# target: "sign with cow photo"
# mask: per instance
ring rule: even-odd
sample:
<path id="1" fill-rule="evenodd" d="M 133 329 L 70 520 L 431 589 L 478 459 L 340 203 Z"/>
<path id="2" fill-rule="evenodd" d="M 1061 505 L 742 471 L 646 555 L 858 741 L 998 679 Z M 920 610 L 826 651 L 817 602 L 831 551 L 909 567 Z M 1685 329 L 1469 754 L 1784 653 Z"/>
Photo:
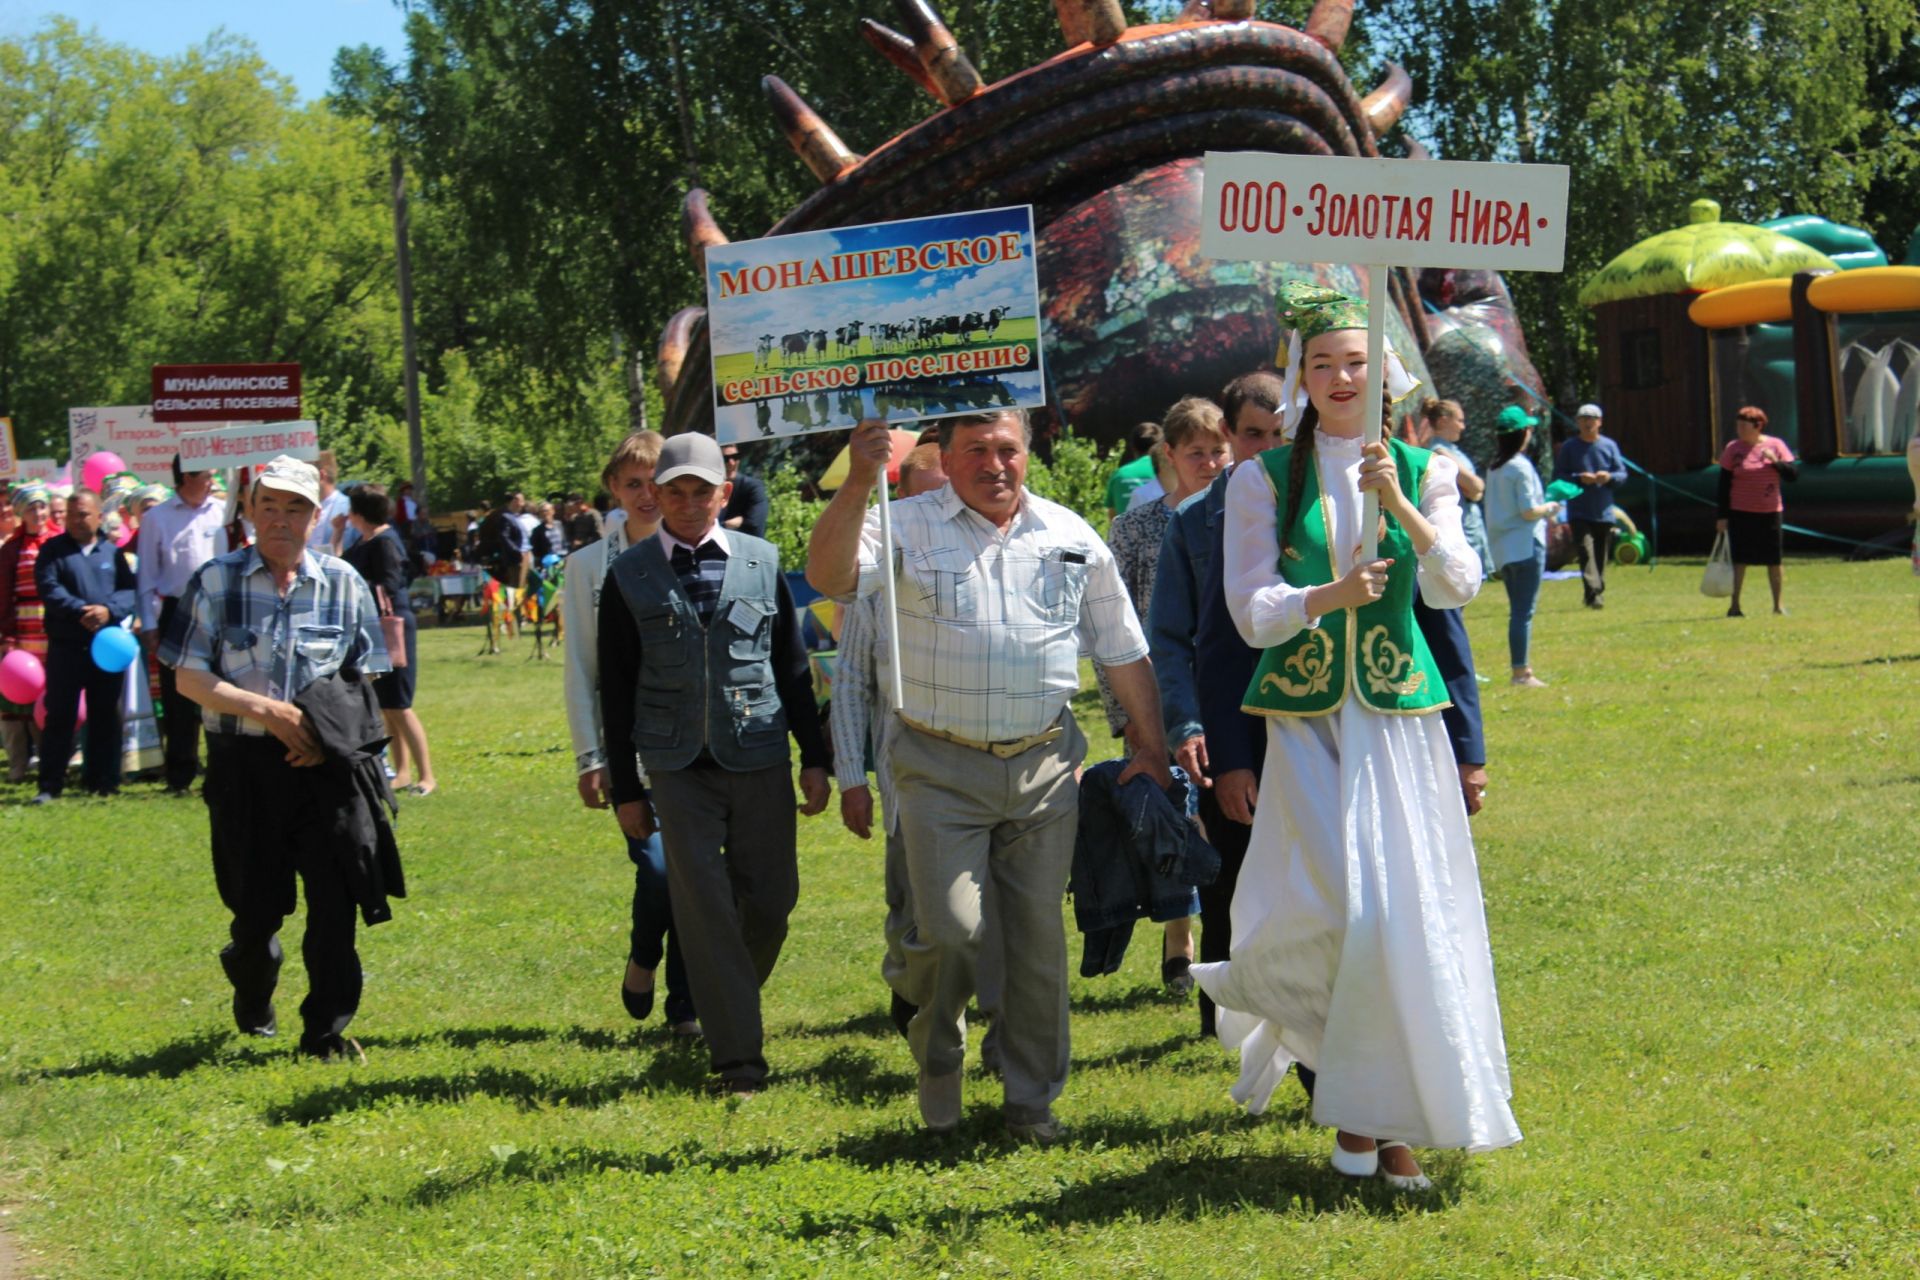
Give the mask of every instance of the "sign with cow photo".
<path id="1" fill-rule="evenodd" d="M 863 419 L 919 420 L 1005 407 L 1037 407 L 1045 402 L 1032 210 L 1022 206 L 780 236 L 707 248 L 706 265 L 717 439 L 729 443 L 851 427 Z"/>

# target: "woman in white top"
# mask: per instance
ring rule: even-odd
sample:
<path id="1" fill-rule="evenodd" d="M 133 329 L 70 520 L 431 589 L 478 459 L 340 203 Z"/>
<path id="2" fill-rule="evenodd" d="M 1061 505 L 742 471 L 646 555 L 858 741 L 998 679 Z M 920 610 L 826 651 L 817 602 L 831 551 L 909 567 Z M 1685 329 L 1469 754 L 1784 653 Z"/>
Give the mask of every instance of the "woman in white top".
<path id="1" fill-rule="evenodd" d="M 565 561 L 561 603 L 565 637 L 564 691 L 581 801 L 591 809 L 609 809 L 608 749 L 633 751 L 631 743 L 606 744 L 600 709 L 597 631 L 600 597 L 612 560 L 657 530 L 661 517 L 652 478 L 665 437 L 650 430 L 631 434 L 617 446 L 602 474 L 602 483 L 620 504 L 626 519 L 606 522 L 604 537 L 571 553 Z M 635 873 L 629 955 L 621 989 L 622 1002 L 634 1020 L 644 1020 L 652 1011 L 656 984 L 655 973 L 664 955 L 666 966 L 665 1018 L 675 1036 L 699 1036 L 700 1030 L 671 915 L 663 846 L 658 831 L 643 841 L 624 836 Z"/>
<path id="2" fill-rule="evenodd" d="M 1530 664 L 1531 626 L 1546 565 L 1547 521 L 1561 504 L 1546 501 L 1538 473 L 1526 452 L 1537 420 L 1518 406 L 1508 406 L 1496 421 L 1496 450 L 1489 467 L 1485 505 L 1489 547 L 1495 568 L 1504 583 L 1510 606 L 1509 635 L 1512 686 L 1542 688 L 1547 684 L 1536 677 Z"/>
<path id="3" fill-rule="evenodd" d="M 1446 610 L 1469 603 L 1481 582 L 1480 562 L 1461 532 L 1456 468 L 1442 456 L 1363 443 L 1367 362 L 1364 304 L 1310 286 L 1290 285 L 1281 297 L 1308 399 L 1291 446 L 1234 471 L 1228 487 L 1223 569 L 1228 608 L 1247 643 L 1263 650 L 1305 640 L 1297 687 L 1276 676 L 1257 677 L 1247 696 L 1256 707 L 1268 680 L 1322 699 L 1319 709 L 1268 710 L 1268 748 L 1249 851 L 1234 894 L 1232 959 L 1194 967 L 1194 977 L 1219 1006 L 1219 1038 L 1241 1054 L 1234 1098 L 1257 1114 L 1295 1060 L 1316 1071 L 1313 1118 L 1339 1130 L 1331 1158 L 1336 1171 L 1358 1177 L 1379 1173 L 1398 1189 L 1428 1188 L 1410 1145 L 1487 1150 L 1518 1142 L 1475 856 L 1457 771 L 1432 681 L 1404 680 L 1389 687 L 1422 700 L 1413 710 L 1377 711 L 1361 687 L 1359 650 L 1372 652 L 1373 635 L 1355 645 L 1357 612 L 1385 598 L 1407 603 L 1392 625 L 1414 636 L 1404 565 L 1359 559 L 1364 494 L 1379 493 L 1383 523 L 1414 552 L 1416 589 L 1429 606 Z M 1319 574 L 1277 527 L 1284 491 L 1294 543 L 1308 527 L 1325 547 L 1332 579 L 1302 587 L 1287 580 Z M 1311 644 L 1324 632 L 1349 636 L 1341 697 L 1332 699 Z M 1424 466 L 1414 502 L 1402 485 L 1396 456 Z M 1318 498 L 1306 493 L 1307 468 L 1317 477 Z"/>

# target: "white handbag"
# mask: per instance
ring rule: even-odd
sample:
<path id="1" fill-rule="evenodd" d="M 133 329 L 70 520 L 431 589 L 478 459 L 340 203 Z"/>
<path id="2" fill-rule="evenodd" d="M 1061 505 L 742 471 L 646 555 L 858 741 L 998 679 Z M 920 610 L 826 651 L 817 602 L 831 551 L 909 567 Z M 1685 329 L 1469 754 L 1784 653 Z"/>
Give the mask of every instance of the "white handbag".
<path id="1" fill-rule="evenodd" d="M 1728 598 L 1732 596 L 1734 574 L 1727 534 L 1719 531 L 1704 571 L 1700 586 L 1701 594 L 1711 598 Z"/>

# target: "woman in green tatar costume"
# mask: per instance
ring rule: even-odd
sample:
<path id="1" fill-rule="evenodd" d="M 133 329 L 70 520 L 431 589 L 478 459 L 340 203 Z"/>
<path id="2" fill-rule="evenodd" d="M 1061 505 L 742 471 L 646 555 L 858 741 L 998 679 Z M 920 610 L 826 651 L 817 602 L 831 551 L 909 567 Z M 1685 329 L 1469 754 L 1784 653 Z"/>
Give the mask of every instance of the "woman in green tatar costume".
<path id="1" fill-rule="evenodd" d="M 1410 1147 L 1493 1149 L 1519 1141 L 1473 844 L 1451 747 L 1440 720 L 1447 692 L 1411 613 L 1416 590 L 1435 609 L 1469 603 L 1481 583 L 1481 563 L 1463 535 L 1454 463 L 1396 440 L 1364 446 L 1367 307 L 1331 290 L 1296 282 L 1282 291 L 1281 320 L 1292 332 L 1287 382 L 1304 388 L 1306 405 L 1289 389 L 1283 401 L 1294 442 L 1235 470 L 1228 487 L 1223 568 L 1228 607 L 1244 639 L 1264 653 L 1245 698 L 1246 711 L 1268 717 L 1268 746 L 1250 847 L 1232 904 L 1234 946 L 1228 962 L 1196 966 L 1192 974 L 1217 1004 L 1219 1038 L 1242 1055 L 1235 1100 L 1259 1114 L 1294 1060 L 1316 1071 L 1313 1118 L 1339 1130 L 1331 1161 L 1338 1171 L 1414 1190 L 1429 1187 Z M 1361 563 L 1363 496 L 1380 495 L 1380 559 Z M 1388 348 L 1387 394 L 1397 402 L 1417 386 Z"/>

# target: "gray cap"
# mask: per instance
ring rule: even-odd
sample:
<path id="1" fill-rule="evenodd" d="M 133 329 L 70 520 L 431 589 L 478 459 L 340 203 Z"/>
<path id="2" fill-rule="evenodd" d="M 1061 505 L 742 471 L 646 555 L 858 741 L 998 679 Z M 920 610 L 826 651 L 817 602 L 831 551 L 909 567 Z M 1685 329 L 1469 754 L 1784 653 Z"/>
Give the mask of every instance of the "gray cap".
<path id="1" fill-rule="evenodd" d="M 254 473 L 253 480 L 256 485 L 300 496 L 317 506 L 321 503 L 319 473 L 312 464 L 294 458 L 289 455 L 279 455 Z"/>
<path id="2" fill-rule="evenodd" d="M 1600 419 L 1604 416 L 1600 406 L 1593 403 L 1588 403 L 1580 405 L 1576 412 L 1576 418 L 1589 418 Z"/>
<path id="3" fill-rule="evenodd" d="M 663 485 L 682 475 L 691 475 L 717 486 L 727 483 L 725 463 L 720 446 L 713 437 L 696 432 L 685 432 L 671 437 L 662 445 L 654 475 L 654 484 Z"/>

